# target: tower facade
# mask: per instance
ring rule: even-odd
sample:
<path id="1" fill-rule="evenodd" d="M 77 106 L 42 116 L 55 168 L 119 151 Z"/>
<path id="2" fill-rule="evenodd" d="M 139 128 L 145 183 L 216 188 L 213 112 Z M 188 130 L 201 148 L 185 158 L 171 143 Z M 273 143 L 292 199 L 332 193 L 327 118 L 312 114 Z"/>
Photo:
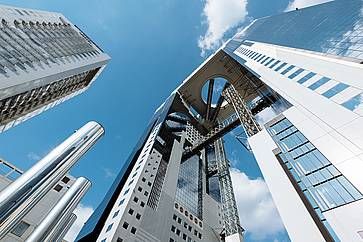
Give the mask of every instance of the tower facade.
<path id="1" fill-rule="evenodd" d="M 103 70 L 110 58 L 75 25 L 65 18 L 62 14 L 51 12 L 17 8 L 6 6 L 0 6 L 1 19 L 0 28 L 0 133 L 16 125 L 85 91 Z"/>
<path id="2" fill-rule="evenodd" d="M 186 241 L 220 241 L 224 237 L 241 239 L 243 230 L 240 226 L 228 168 L 228 161 L 225 156 L 223 142 L 219 139 L 204 148 L 192 153 L 187 150 L 198 142 L 202 136 L 194 126 L 198 123 L 189 112 L 178 93 L 173 93 L 155 113 L 148 128 L 124 168 L 123 172 L 115 182 L 109 193 L 110 197 L 105 198 L 104 202 L 95 212 L 93 216 L 101 216 L 92 218 L 86 226 L 90 231 L 81 232 L 80 241 L 178 241 L 182 239 Z M 220 179 L 224 179 L 227 192 L 223 193 L 218 181 Z M 228 231 L 224 229 L 226 221 L 230 224 Z M 222 205 L 225 199 L 229 207 Z"/>
<path id="3" fill-rule="evenodd" d="M 241 241 L 243 230 L 239 223 L 222 136 L 239 126 L 245 131 L 238 137 L 243 146 L 254 154 L 292 241 L 361 241 L 363 237 L 363 183 L 361 177 L 363 162 L 363 97 L 363 84 L 360 80 L 363 75 L 363 21 L 362 16 L 363 2 L 359 0 L 338 0 L 257 20 L 236 35 L 184 80 L 181 84 L 156 112 L 148 127 L 103 201 L 80 233 L 78 241 Z M 216 88 L 216 82 L 221 79 L 226 80 L 222 88 Z M 221 89 L 217 97 L 215 89 Z"/>

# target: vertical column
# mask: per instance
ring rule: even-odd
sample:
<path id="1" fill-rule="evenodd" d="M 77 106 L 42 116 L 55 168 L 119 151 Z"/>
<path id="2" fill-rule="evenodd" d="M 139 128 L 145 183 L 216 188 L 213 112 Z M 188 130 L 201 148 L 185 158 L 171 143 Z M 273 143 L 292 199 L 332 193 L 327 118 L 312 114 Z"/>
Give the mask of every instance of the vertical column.
<path id="1" fill-rule="evenodd" d="M 222 139 L 218 139 L 215 143 L 215 151 L 218 169 L 219 180 L 220 182 L 221 197 L 223 210 L 223 214 L 224 226 L 226 238 L 226 242 L 239 241 L 243 241 L 242 232 L 244 231 L 240 224 L 236 203 L 233 191 L 232 183 L 230 174 L 229 169 L 229 163 L 225 156 L 224 146 Z"/>
<path id="2" fill-rule="evenodd" d="M 58 146 L 0 193 L 0 238 L 4 237 L 7 233 L 11 231 L 16 225 L 54 186 L 69 170 L 96 142 L 104 133 L 103 127 L 96 122 L 89 122 Z"/>
<path id="3" fill-rule="evenodd" d="M 54 207 L 36 228 L 31 235 L 27 238 L 26 242 L 49 241 L 54 241 L 58 238 L 54 238 L 66 223 L 71 216 L 73 211 L 91 185 L 91 183 L 86 179 L 80 176 Z"/>

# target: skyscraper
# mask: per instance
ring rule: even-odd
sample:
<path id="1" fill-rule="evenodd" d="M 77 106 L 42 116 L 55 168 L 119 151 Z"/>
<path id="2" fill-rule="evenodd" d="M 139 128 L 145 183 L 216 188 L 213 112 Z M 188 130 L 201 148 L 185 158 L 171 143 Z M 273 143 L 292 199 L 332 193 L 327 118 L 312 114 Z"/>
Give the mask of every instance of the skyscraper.
<path id="1" fill-rule="evenodd" d="M 16 125 L 85 91 L 103 70 L 110 58 L 90 39 L 75 25 L 65 18 L 62 14 L 51 12 L 17 8 L 6 6 L 0 6 L 1 19 L 0 28 L 0 133 Z"/>
<path id="2" fill-rule="evenodd" d="M 229 172 L 229 163 L 224 149 L 222 136 L 241 125 L 244 131 L 238 138 L 243 146 L 254 154 L 292 241 L 361 241 L 363 237 L 363 184 L 360 173 L 363 167 L 363 93 L 363 84 L 360 80 L 363 75 L 362 63 L 363 59 L 363 2 L 359 0 L 338 0 L 323 4 L 256 20 L 236 35 L 192 73 L 182 83 L 156 111 L 148 127 L 105 197 L 79 235 L 79 241 L 242 241 L 243 230 L 240 225 Z"/>

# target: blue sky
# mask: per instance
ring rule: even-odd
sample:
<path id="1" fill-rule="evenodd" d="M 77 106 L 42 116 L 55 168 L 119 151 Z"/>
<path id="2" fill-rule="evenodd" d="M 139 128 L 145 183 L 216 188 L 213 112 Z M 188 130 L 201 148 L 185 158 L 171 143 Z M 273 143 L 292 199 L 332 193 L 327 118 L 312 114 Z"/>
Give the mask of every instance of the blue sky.
<path id="1" fill-rule="evenodd" d="M 3 0 L 1 4 L 60 12 L 83 30 L 111 56 L 112 60 L 93 86 L 85 93 L 42 114 L 0 135 L 0 156 L 22 169 L 27 169 L 70 134 L 89 120 L 96 120 L 104 125 L 107 134 L 72 170 L 73 176 L 85 176 L 93 182 L 93 186 L 82 202 L 84 211 L 89 212 L 98 205 L 138 139 L 155 110 L 186 76 L 194 70 L 204 59 L 209 54 L 225 40 L 232 36 L 238 28 L 244 26 L 253 19 L 283 12 L 289 5 L 289 0 L 139 0 L 113 0 L 101 1 L 97 0 L 77 1 L 66 0 L 60 1 L 38 0 Z M 251 231 L 247 235 L 247 239 L 254 241 L 290 241 L 282 225 L 257 165 L 253 158 L 230 134 L 226 139 L 228 150 L 228 156 L 237 170 L 233 170 L 233 178 L 243 189 L 236 195 L 240 207 L 251 210 L 248 215 L 243 216 L 242 225 Z M 303 6 L 323 1 L 315 0 L 295 0 L 289 7 Z M 249 188 L 256 192 L 254 199 L 245 199 L 244 194 L 250 192 Z M 267 215 L 263 217 L 258 216 L 262 213 Z"/>

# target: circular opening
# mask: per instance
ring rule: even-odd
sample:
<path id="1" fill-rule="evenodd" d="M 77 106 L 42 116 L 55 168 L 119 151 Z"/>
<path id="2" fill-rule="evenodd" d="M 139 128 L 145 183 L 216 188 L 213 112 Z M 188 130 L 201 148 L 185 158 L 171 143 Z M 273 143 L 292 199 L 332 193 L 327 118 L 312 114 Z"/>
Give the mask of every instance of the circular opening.
<path id="1" fill-rule="evenodd" d="M 216 107 L 219 99 L 221 97 L 223 89 L 225 85 L 228 81 L 226 79 L 219 77 L 214 79 L 214 82 L 212 86 L 213 87 L 212 94 L 211 105 L 212 107 Z M 207 80 L 202 89 L 201 94 L 203 100 L 207 105 L 208 96 L 208 92 L 211 81 L 212 80 Z M 222 107 L 226 105 L 227 105 L 227 101 L 225 99 L 222 104 Z"/>

